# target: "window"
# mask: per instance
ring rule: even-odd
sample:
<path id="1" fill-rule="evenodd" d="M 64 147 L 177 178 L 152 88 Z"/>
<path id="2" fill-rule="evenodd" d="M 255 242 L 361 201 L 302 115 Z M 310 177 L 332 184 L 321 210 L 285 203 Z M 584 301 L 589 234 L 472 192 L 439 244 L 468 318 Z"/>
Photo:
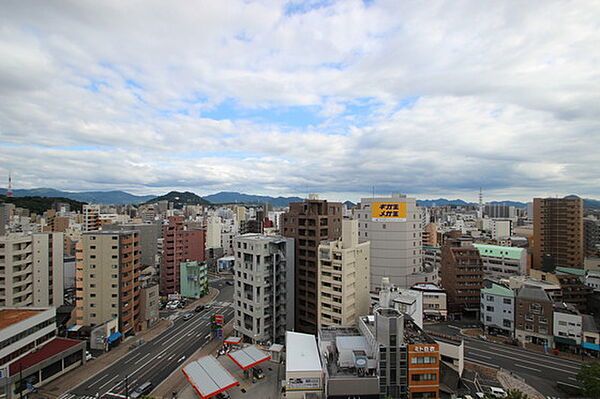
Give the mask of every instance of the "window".
<path id="1" fill-rule="evenodd" d="M 509 298 L 504 298 L 503 301 L 504 304 L 510 304 L 508 305 L 512 304 L 512 300 Z"/>
<path id="2" fill-rule="evenodd" d="M 539 322 L 545 324 L 547 324 L 547 318 L 542 316 L 539 316 Z"/>
<path id="3" fill-rule="evenodd" d="M 490 316 L 486 316 L 486 320 L 487 322 L 491 322 L 492 321 L 492 317 Z"/>
<path id="4" fill-rule="evenodd" d="M 511 320 L 505 319 L 503 319 L 503 326 L 509 328 L 511 328 L 512 325 Z"/>
<path id="5" fill-rule="evenodd" d="M 412 357 L 411 360 L 411 364 L 435 364 L 437 360 L 436 357 Z"/>
<path id="6" fill-rule="evenodd" d="M 530 304 L 530 311 L 537 314 L 541 314 L 542 312 L 542 305 L 538 303 L 534 303 Z"/>
<path id="7" fill-rule="evenodd" d="M 411 381 L 434 381 L 437 379 L 437 375 L 433 373 L 427 373 L 425 374 L 413 374 L 411 379 L 413 380 Z"/>

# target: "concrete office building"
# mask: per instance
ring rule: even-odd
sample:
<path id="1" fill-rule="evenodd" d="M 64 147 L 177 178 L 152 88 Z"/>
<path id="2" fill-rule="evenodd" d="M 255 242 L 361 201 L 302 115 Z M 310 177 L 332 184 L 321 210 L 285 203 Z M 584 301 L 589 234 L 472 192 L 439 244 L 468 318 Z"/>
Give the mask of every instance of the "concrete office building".
<path id="1" fill-rule="evenodd" d="M 282 235 L 294 239 L 295 249 L 295 325 L 297 331 L 307 333 L 316 334 L 318 322 L 318 246 L 322 240 L 332 240 L 340 237 L 342 226 L 342 204 L 329 202 L 325 200 L 319 200 L 316 195 L 311 195 L 308 200 L 296 203 L 291 203 L 289 211 L 282 215 Z"/>
<path id="2" fill-rule="evenodd" d="M 139 233 L 140 253 L 140 262 L 143 267 L 153 266 L 153 267 L 157 265 L 157 259 L 158 251 L 157 247 L 158 239 L 161 235 L 161 226 L 156 223 L 136 223 L 114 224 L 110 223 L 103 226 L 103 230 L 110 231 L 136 231 Z"/>
<path id="3" fill-rule="evenodd" d="M 442 248 L 441 259 L 441 270 L 440 272 L 442 288 L 447 292 L 448 310 L 449 314 L 457 316 L 465 312 L 470 313 L 479 312 L 480 306 L 480 291 L 483 286 L 483 264 L 479 252 L 472 244 L 470 240 L 464 239 L 449 239 Z"/>
<path id="4" fill-rule="evenodd" d="M 205 262 L 205 229 L 187 229 L 184 223 L 184 218 L 180 216 L 171 216 L 163 227 L 163 253 L 160 268 L 160 287 L 161 295 L 166 295 L 180 292 L 180 263 L 191 261 Z"/>
<path id="5" fill-rule="evenodd" d="M 509 237 L 513 235 L 513 221 L 508 219 L 492 219 L 490 224 L 491 230 L 491 238 L 496 241 L 499 241 L 503 237 Z"/>
<path id="6" fill-rule="evenodd" d="M 600 220 L 597 218 L 592 216 L 588 216 L 584 218 L 584 243 L 585 251 L 586 255 L 596 255 L 600 254 Z"/>
<path id="7" fill-rule="evenodd" d="M 358 243 L 358 221 L 345 219 L 342 223 L 342 235 L 340 239 L 322 242 L 318 250 L 318 302 L 319 328 L 337 326 L 356 326 L 357 318 L 368 313 L 370 304 L 369 293 L 369 265 L 370 261 L 369 250 L 370 242 Z"/>
<path id="8" fill-rule="evenodd" d="M 496 245 L 480 244 L 475 244 L 472 245 L 478 250 L 483 263 L 483 268 L 485 276 L 497 279 L 509 278 L 510 276 L 523 275 L 527 275 L 528 271 L 528 261 L 529 257 L 526 248 L 509 247 Z"/>
<path id="9" fill-rule="evenodd" d="M 481 309 L 480 320 L 486 331 L 504 335 L 508 337 L 513 337 L 515 326 L 515 294 L 513 290 L 505 286 L 493 282 L 489 282 L 488 286 L 481 290 Z"/>
<path id="10" fill-rule="evenodd" d="M 155 282 L 147 281 L 142 283 L 141 282 L 140 297 L 140 314 L 139 316 L 140 320 L 139 325 L 141 331 L 151 327 L 159 321 L 159 304 L 160 300 L 159 293 L 159 285 Z"/>
<path id="11" fill-rule="evenodd" d="M 236 254 L 233 272 L 234 276 L 234 307 L 235 313 L 234 328 L 236 332 L 250 342 L 255 343 L 284 343 L 286 330 L 294 330 L 294 276 L 293 272 L 294 258 L 294 239 L 277 236 L 268 236 L 251 233 L 234 238 L 234 247 Z"/>
<path id="12" fill-rule="evenodd" d="M 370 251 L 371 257 L 370 276 L 371 290 L 376 290 L 384 277 L 388 277 L 393 285 L 402 288 L 408 288 L 417 283 L 424 282 L 437 282 L 437 271 L 432 267 L 424 268 L 422 250 L 422 233 L 421 218 L 414 198 L 409 198 L 400 194 L 394 194 L 390 197 L 370 198 L 363 198 L 355 211 L 355 216 L 359 223 L 359 242 L 371 241 L 371 247 Z"/>
<path id="13" fill-rule="evenodd" d="M 320 355 L 316 339 L 314 335 L 287 331 L 285 335 L 286 358 L 285 365 L 286 398 L 290 399 L 321 398 L 323 393 L 325 383 L 323 366 L 321 362 Z"/>
<path id="14" fill-rule="evenodd" d="M 62 233 L 13 233 L 0 237 L 0 306 L 17 307 L 35 306 L 39 307 L 54 306 L 62 306 L 64 299 L 63 294 L 63 252 Z"/>
<path id="15" fill-rule="evenodd" d="M 82 228 L 83 232 L 96 231 L 100 229 L 100 209 L 99 205 L 95 204 L 84 204 L 83 207 L 83 221 Z"/>
<path id="16" fill-rule="evenodd" d="M 552 330 L 553 322 L 553 303 L 543 289 L 539 287 L 523 286 L 517 292 L 516 298 L 515 315 L 515 338 L 522 342 L 545 346 L 548 348 L 553 348 L 553 334 Z"/>
<path id="17" fill-rule="evenodd" d="M 421 283 L 413 286 L 410 290 L 422 292 L 423 298 L 423 315 L 424 319 L 443 320 L 447 318 L 448 311 L 447 310 L 447 297 L 445 291 L 435 284 L 429 283 Z"/>
<path id="18" fill-rule="evenodd" d="M 139 235 L 138 231 L 103 231 L 84 233 L 77 249 L 76 314 L 77 324 L 87 326 L 97 325 L 118 316 L 119 321 L 119 332 L 124 335 L 130 335 L 139 330 L 140 316 L 140 283 L 139 279 L 140 269 L 140 258 Z"/>
<path id="19" fill-rule="evenodd" d="M 533 269 L 541 269 L 545 267 L 548 271 L 555 267 L 583 268 L 584 262 L 584 235 L 583 212 L 583 200 L 579 198 L 535 198 L 533 203 L 534 217 Z"/>

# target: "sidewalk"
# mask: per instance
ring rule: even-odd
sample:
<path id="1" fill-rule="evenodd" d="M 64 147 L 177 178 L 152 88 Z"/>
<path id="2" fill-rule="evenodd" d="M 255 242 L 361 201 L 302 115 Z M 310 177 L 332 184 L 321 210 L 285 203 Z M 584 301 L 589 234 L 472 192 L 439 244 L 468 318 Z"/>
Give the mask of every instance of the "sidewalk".
<path id="1" fill-rule="evenodd" d="M 222 340 L 215 339 L 199 349 L 158 386 L 152 391 L 149 395 L 155 398 L 171 399 L 174 391 L 178 393 L 186 389 L 188 382 L 181 370 L 184 367 L 191 362 L 205 356 L 216 353 L 219 348 L 223 345 Z M 224 326 L 223 333 L 226 338 L 233 330 L 233 320 Z"/>
<path id="2" fill-rule="evenodd" d="M 43 397 L 47 398 L 58 397 L 74 388 L 92 376 L 100 372 L 110 366 L 129 353 L 129 346 L 134 340 L 143 339 L 147 342 L 155 338 L 161 334 L 173 324 L 171 321 L 162 319 L 152 327 L 140 333 L 136 334 L 133 338 L 120 343 L 118 346 L 96 358 L 62 376 L 39 389 L 37 397 Z"/>
<path id="3" fill-rule="evenodd" d="M 498 371 L 496 378 L 502 383 L 503 389 L 507 391 L 511 389 L 516 389 L 526 394 L 529 398 L 536 399 L 545 399 L 544 395 L 543 395 L 536 390 L 525 382 L 513 375 L 509 372 L 505 371 Z"/>

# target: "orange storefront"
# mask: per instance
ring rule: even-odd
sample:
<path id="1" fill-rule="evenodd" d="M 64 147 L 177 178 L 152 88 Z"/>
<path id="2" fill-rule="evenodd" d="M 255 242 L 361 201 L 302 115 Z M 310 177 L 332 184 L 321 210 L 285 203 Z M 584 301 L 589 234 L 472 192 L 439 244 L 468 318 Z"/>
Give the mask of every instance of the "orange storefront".
<path id="1" fill-rule="evenodd" d="M 438 344 L 421 344 L 417 345 L 409 345 L 408 350 L 408 373 L 409 399 L 437 399 L 439 396 L 439 369 L 440 365 L 439 358 L 439 348 Z"/>

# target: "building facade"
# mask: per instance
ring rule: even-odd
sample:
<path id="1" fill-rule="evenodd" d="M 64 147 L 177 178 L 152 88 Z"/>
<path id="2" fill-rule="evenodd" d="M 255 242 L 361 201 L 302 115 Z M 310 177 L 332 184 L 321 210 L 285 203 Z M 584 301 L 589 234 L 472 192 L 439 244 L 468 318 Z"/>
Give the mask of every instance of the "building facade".
<path id="1" fill-rule="evenodd" d="M 516 296 L 515 319 L 515 338 L 521 342 L 545 346 L 547 348 L 553 348 L 553 334 L 552 330 L 553 322 L 553 303 L 543 289 L 539 287 L 527 286 L 522 286 L 518 291 Z"/>
<path id="2" fill-rule="evenodd" d="M 481 307 L 480 320 L 486 331 L 501 334 L 510 337 L 514 337 L 515 323 L 515 294 L 513 290 L 503 285 L 491 282 L 488 287 L 481 289 Z"/>
<path id="3" fill-rule="evenodd" d="M 202 229 L 187 229 L 184 223 L 184 218 L 180 216 L 171 216 L 163 227 L 162 237 L 163 239 L 163 245 L 160 269 L 160 287 L 161 295 L 180 293 L 180 264 L 183 262 L 195 261 L 200 262 L 205 262 L 205 236 L 206 230 Z"/>
<path id="4" fill-rule="evenodd" d="M 208 291 L 208 267 L 206 263 L 199 263 L 196 261 L 191 262 L 182 262 L 180 265 L 180 282 L 181 294 L 183 297 L 194 298 L 199 298 L 205 295 Z"/>
<path id="5" fill-rule="evenodd" d="M 345 219 L 342 223 L 342 237 L 337 240 L 323 242 L 318 249 L 318 301 L 319 327 L 346 326 L 356 326 L 357 318 L 368 313 L 370 304 L 369 293 L 369 271 L 370 257 L 369 252 L 370 242 L 358 243 L 358 221 Z"/>
<path id="6" fill-rule="evenodd" d="M 472 244 L 478 250 L 481 257 L 485 276 L 497 279 L 508 278 L 515 275 L 528 275 L 528 256 L 526 248 L 509 247 L 496 245 L 480 244 Z"/>
<path id="7" fill-rule="evenodd" d="M 584 235 L 583 212 L 583 200 L 579 198 L 535 198 L 533 203 L 534 223 L 533 268 L 550 270 L 556 267 L 583 268 L 584 260 Z"/>
<path id="8" fill-rule="evenodd" d="M 442 288 L 447 292 L 448 310 L 449 314 L 458 315 L 465 312 L 473 313 L 479 311 L 480 307 L 480 291 L 483 286 L 483 264 L 478 250 L 471 245 L 470 241 L 464 241 L 460 239 L 447 240 L 446 245 L 442 246 L 441 257 L 441 268 L 440 272 Z"/>
<path id="9" fill-rule="evenodd" d="M 139 329 L 140 317 L 140 252 L 138 231 L 103 231 L 84 233 L 81 241 L 78 245 L 77 255 L 76 286 L 76 316 L 77 324 L 88 326 L 97 325 L 118 316 L 119 322 L 119 332 L 124 335 L 133 334 Z"/>
<path id="10" fill-rule="evenodd" d="M 84 204 L 83 207 L 83 219 L 82 230 L 85 232 L 96 231 L 100 229 L 100 209 L 99 205 L 95 204 Z"/>
<path id="11" fill-rule="evenodd" d="M 294 239 L 295 251 L 295 306 L 295 321 L 296 331 L 313 334 L 317 333 L 318 317 L 318 246 L 322 240 L 332 240 L 340 237 L 342 226 L 342 204 L 317 199 L 315 195 L 307 200 L 297 203 L 291 203 L 289 211 L 282 215 L 282 235 Z"/>
<path id="12" fill-rule="evenodd" d="M 359 223 L 359 242 L 371 241 L 370 253 L 371 257 L 370 274 L 371 290 L 376 290 L 384 277 L 388 277 L 392 285 L 402 288 L 408 288 L 417 283 L 424 282 L 437 282 L 437 272 L 432 267 L 424 268 L 422 249 L 422 220 L 414 198 L 408 198 L 404 195 L 394 193 L 391 197 L 369 198 L 363 198 L 355 211 L 355 216 Z"/>
<path id="13" fill-rule="evenodd" d="M 234 247 L 236 254 L 233 272 L 234 276 L 234 329 L 238 335 L 253 343 L 284 343 L 286 330 L 294 330 L 294 275 L 293 271 L 294 259 L 294 239 L 277 236 L 267 236 L 259 234 L 246 234 L 235 238 Z"/>

